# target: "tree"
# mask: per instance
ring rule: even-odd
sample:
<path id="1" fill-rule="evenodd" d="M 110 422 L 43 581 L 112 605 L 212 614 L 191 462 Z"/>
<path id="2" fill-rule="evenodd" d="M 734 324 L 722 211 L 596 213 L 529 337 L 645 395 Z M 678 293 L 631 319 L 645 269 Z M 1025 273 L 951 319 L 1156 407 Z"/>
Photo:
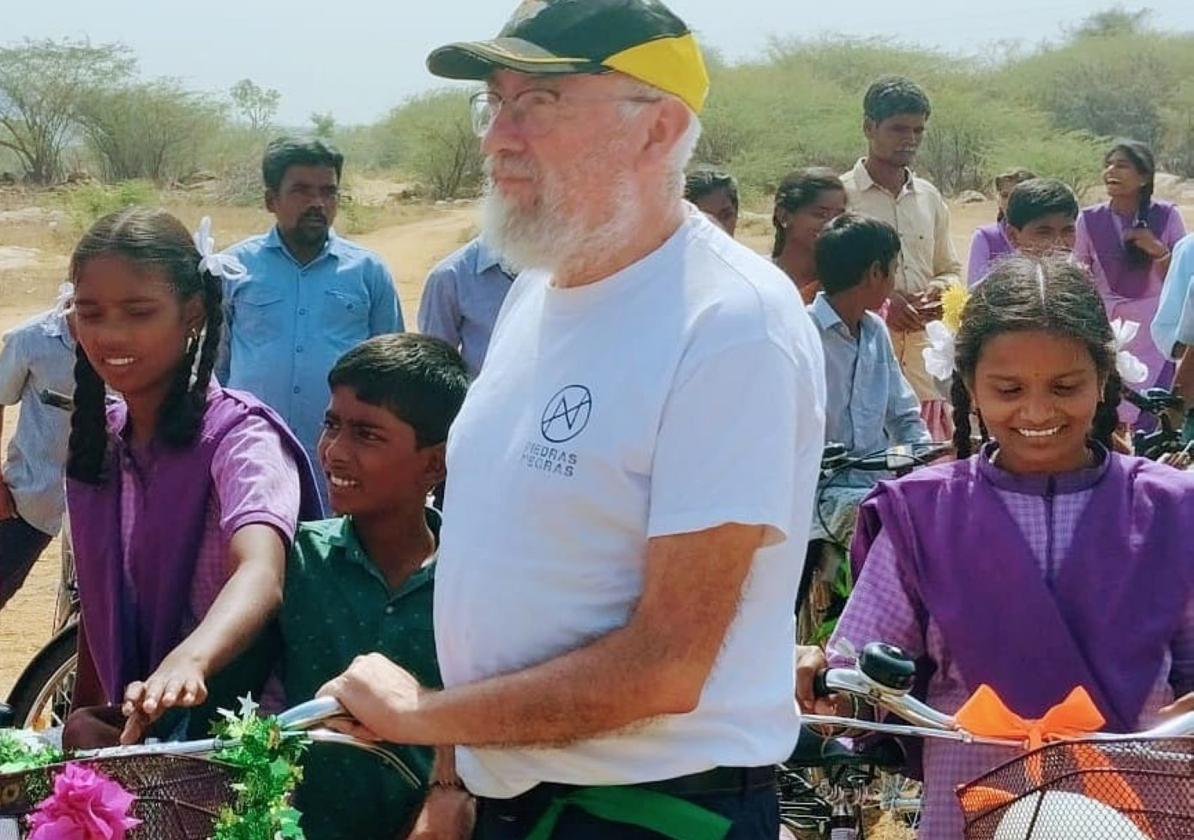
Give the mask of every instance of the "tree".
<path id="1" fill-rule="evenodd" d="M 132 84 L 93 97 L 81 108 L 80 121 L 88 145 L 100 163 L 106 180 L 150 179 L 158 183 L 187 174 L 196 168 L 199 155 L 206 141 L 213 137 L 225 124 L 224 108 L 207 96 L 186 91 L 177 80 L 164 79 L 156 81 Z"/>
<path id="2" fill-rule="evenodd" d="M 62 155 L 75 130 L 81 106 L 102 91 L 131 77 L 137 65 L 127 48 L 117 44 L 92 45 L 89 41 L 27 40 L 18 45 L 0 48 L 0 146 L 9 150 L 16 156 L 30 182 L 47 185 L 62 176 Z"/>
<path id="3" fill-rule="evenodd" d="M 427 185 L 436 199 L 449 199 L 478 193 L 481 184 L 483 158 L 480 148 L 480 142 L 473 132 L 468 107 L 469 91 L 450 89 L 430 92 L 412 99 L 393 111 L 383 127 L 386 145 L 392 150 L 385 158 L 397 162 Z"/>
<path id="4" fill-rule="evenodd" d="M 331 112 L 322 113 L 313 112 L 309 118 L 313 125 L 312 133 L 318 138 L 330 141 L 333 137 L 336 128 L 335 119 Z"/>
<path id="5" fill-rule="evenodd" d="M 230 96 L 235 107 L 248 122 L 253 131 L 264 131 L 270 127 L 280 104 L 281 95 L 277 90 L 259 87 L 251 79 L 243 79 L 230 88 Z"/>
<path id="6" fill-rule="evenodd" d="M 1152 16 L 1152 9 L 1145 8 L 1130 12 L 1118 6 L 1094 14 L 1083 20 L 1074 31 L 1074 35 L 1079 38 L 1090 37 L 1107 37 L 1123 35 L 1135 35 L 1145 31 L 1149 20 Z"/>

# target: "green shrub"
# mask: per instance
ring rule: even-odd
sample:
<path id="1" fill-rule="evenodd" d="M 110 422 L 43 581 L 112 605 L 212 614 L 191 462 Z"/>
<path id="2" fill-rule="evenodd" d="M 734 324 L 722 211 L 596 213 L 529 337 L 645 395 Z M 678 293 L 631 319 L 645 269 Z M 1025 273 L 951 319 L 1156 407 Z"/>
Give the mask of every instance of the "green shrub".
<path id="1" fill-rule="evenodd" d="M 153 206 L 159 203 L 159 195 L 152 181 L 134 180 L 113 185 L 87 184 L 67 190 L 63 198 L 64 208 L 74 225 L 81 230 L 87 229 L 97 220 L 109 214 L 130 206 L 141 205 Z"/>

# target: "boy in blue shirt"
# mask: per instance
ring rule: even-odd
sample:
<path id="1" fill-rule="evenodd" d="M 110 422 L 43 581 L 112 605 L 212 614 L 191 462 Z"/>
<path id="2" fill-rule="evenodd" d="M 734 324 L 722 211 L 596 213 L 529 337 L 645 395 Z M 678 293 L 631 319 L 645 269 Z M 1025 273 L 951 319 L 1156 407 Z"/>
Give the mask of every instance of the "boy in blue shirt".
<path id="1" fill-rule="evenodd" d="M 895 268 L 900 252 L 900 239 L 893 228 L 882 221 L 847 212 L 829 223 L 816 242 L 814 254 L 822 289 L 808 309 L 821 335 L 826 365 L 827 398 L 826 413 L 826 442 L 842 443 L 850 457 L 860 457 L 880 452 L 891 445 L 929 442 L 930 435 L 920 413 L 920 402 L 899 367 L 884 320 L 877 313 L 893 290 Z M 856 473 L 834 483 L 864 489 L 875 483 L 875 474 Z"/>

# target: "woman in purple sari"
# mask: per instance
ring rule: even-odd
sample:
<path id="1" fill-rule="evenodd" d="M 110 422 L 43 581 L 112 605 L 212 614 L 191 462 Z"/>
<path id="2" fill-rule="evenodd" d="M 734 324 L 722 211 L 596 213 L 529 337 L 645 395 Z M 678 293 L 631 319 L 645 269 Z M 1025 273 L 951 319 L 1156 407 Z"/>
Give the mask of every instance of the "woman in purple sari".
<path id="1" fill-rule="evenodd" d="M 1109 200 L 1104 203 L 1084 209 L 1078 221 L 1074 254 L 1077 260 L 1089 269 L 1111 320 L 1120 319 L 1141 325 L 1126 348 L 1148 368 L 1148 377 L 1139 387 L 1167 386 L 1172 382 L 1173 366 L 1154 345 L 1148 329 L 1157 311 L 1172 249 L 1185 234 L 1183 219 L 1174 204 L 1153 199 L 1156 165 L 1152 151 L 1145 144 L 1132 140 L 1119 140 L 1106 155 L 1103 179 Z M 1140 411 L 1126 403 L 1119 410 L 1120 421 L 1131 426 L 1136 423 Z"/>
<path id="2" fill-rule="evenodd" d="M 955 713 L 982 684 L 992 687 L 1015 713 L 1036 720 L 1078 686 L 1085 687 L 1112 732 L 1132 732 L 1194 703 L 1194 560 L 1186 531 L 1194 518 L 1194 475 L 1110 450 L 1120 391 L 1112 329 L 1083 270 L 1072 264 L 1015 257 L 1002 261 L 972 293 L 956 336 L 952 393 L 958 460 L 879 485 L 861 506 L 851 554 L 858 580 L 828 649 L 847 641 L 856 649 L 876 640 L 896 644 L 918 660 L 922 698 L 945 713 Z M 924 744 L 925 803 L 920 840 L 958 840 L 964 819 L 954 789 L 1017 755 L 1015 750 L 934 741 Z M 822 652 L 802 648 L 798 669 L 799 701 L 812 709 L 811 675 L 826 662 Z M 971 455 L 971 413 L 981 418 L 986 443 Z M 830 664 L 846 664 L 834 653 Z"/>
<path id="3" fill-rule="evenodd" d="M 968 286 L 974 286 L 986 276 L 991 266 L 996 260 L 1016 252 L 1016 248 L 1011 242 L 1007 229 L 1006 216 L 1008 201 L 1013 190 L 1019 184 L 1038 177 L 1029 170 L 1020 168 L 1006 171 L 995 177 L 995 184 L 999 205 L 996 222 L 977 229 L 972 237 L 969 254 L 967 280 Z"/>

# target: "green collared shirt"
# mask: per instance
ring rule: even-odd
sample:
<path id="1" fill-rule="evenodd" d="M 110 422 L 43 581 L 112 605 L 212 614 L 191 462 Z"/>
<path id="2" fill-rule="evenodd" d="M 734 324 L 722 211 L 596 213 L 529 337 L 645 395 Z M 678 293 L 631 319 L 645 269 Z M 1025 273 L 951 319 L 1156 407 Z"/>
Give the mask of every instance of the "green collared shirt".
<path id="1" fill-rule="evenodd" d="M 426 687 L 440 688 L 442 684 L 437 663 L 432 621 L 434 564 L 430 561 L 394 591 L 360 544 L 349 517 L 300 524 L 289 557 L 280 623 L 283 640 L 284 687 L 289 706 L 310 699 L 327 681 L 344 672 L 356 656 L 377 651 L 409 671 Z M 315 744 L 303 758 L 304 780 L 296 794 L 296 804 L 303 813 L 302 826 L 309 840 L 396 838 L 415 816 L 426 791 L 413 789 L 393 771 L 385 768 L 375 757 L 344 747 Z M 431 771 L 433 751 L 427 748 L 395 747 L 394 752 L 417 774 L 426 779 Z M 433 532 L 438 530 L 438 513 L 427 512 Z"/>

